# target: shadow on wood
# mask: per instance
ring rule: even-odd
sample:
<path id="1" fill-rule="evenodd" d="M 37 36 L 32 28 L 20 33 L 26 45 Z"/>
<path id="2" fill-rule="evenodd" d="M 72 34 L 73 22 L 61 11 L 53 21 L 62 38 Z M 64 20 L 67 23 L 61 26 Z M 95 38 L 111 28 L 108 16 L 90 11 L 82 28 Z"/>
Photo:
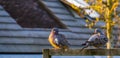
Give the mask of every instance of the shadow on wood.
<path id="1" fill-rule="evenodd" d="M 51 58 L 51 56 L 92 56 L 90 55 L 94 56 L 92 55 L 101 56 L 107 56 L 109 53 L 112 57 L 113 55 L 116 56 L 120 55 L 120 49 L 84 49 L 81 53 L 81 49 L 68 49 L 67 51 L 62 49 L 56 49 L 58 50 L 52 49 L 43 49 L 43 58 Z"/>

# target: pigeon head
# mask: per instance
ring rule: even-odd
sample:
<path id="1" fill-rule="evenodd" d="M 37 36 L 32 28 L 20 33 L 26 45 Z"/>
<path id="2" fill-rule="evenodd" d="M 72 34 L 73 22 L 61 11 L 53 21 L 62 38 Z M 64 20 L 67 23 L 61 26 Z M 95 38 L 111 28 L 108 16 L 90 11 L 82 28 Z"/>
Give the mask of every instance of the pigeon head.
<path id="1" fill-rule="evenodd" d="M 101 33 L 99 34 L 103 34 L 103 33 L 102 29 L 98 28 L 96 29 L 95 29 L 94 33 L 96 34 Z"/>
<path id="2" fill-rule="evenodd" d="M 53 28 L 53 32 L 56 34 L 58 34 L 59 30 L 58 28 Z"/>

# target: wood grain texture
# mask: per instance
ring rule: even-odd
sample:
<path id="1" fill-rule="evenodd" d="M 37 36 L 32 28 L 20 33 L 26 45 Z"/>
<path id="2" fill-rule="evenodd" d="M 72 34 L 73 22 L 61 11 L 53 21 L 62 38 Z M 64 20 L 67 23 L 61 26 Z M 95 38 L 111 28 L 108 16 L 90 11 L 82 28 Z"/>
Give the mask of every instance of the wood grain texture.
<path id="1" fill-rule="evenodd" d="M 116 56 L 120 55 L 120 49 L 84 49 L 81 53 L 81 49 L 69 49 L 66 51 L 67 50 L 57 49 L 58 50 L 52 49 L 44 49 L 44 51 L 47 50 L 49 50 L 49 54 L 52 56 L 89 56 L 93 55 L 98 56 L 107 56 L 109 52 L 112 57 L 113 55 Z"/>

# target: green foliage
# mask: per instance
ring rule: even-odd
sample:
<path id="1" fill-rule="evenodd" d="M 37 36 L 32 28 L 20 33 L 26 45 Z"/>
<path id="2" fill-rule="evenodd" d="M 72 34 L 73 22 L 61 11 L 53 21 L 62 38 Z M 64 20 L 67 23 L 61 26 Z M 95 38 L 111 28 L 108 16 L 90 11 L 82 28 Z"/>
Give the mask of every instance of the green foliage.
<path id="1" fill-rule="evenodd" d="M 117 13 L 116 15 L 116 9 L 119 3 L 119 0 L 105 0 L 107 1 L 99 0 L 95 0 L 93 1 L 92 2 L 92 3 L 90 7 L 88 8 L 91 8 L 95 10 L 100 14 L 100 18 L 95 18 L 97 19 L 91 22 L 89 21 L 85 21 L 87 22 L 87 26 L 90 28 L 92 28 L 97 22 L 101 20 L 105 22 L 106 23 L 110 22 L 113 27 L 120 19 L 120 17 L 119 17 Z M 88 3 L 92 1 L 89 0 L 89 1 L 87 0 Z M 110 4 L 111 4 L 111 5 L 110 6 Z M 113 21 L 113 19 L 114 19 L 114 20 Z M 102 26 L 101 25 L 101 27 L 102 27 Z M 107 26 L 106 25 L 106 27 L 107 27 Z"/>

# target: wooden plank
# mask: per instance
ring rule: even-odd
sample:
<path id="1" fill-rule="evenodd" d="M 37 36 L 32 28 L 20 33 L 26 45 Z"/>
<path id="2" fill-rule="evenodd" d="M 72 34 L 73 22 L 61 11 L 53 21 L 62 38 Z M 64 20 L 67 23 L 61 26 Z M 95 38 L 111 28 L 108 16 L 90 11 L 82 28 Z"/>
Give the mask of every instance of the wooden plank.
<path id="1" fill-rule="evenodd" d="M 0 22 L 5 22 L 12 23 L 16 23 L 16 21 L 11 17 L 0 17 Z"/>
<path id="2" fill-rule="evenodd" d="M 47 32 L 49 31 L 39 31 L 41 32 L 35 31 L 26 31 L 28 30 L 24 31 L 25 30 L 21 31 L 10 31 L 4 30 L 0 30 L 0 36 L 4 36 L 15 37 L 48 37 L 50 32 L 51 31 Z M 68 32 L 60 32 L 60 33 L 65 35 L 67 39 L 68 38 L 78 39 L 81 38 L 82 39 L 89 38 L 90 35 L 88 34 L 79 34 L 79 35 L 74 33 Z"/>
<path id="3" fill-rule="evenodd" d="M 79 34 L 83 33 L 84 34 L 93 34 L 94 33 L 94 29 L 81 28 L 72 28 L 70 30 L 72 29 L 72 31 Z M 113 35 L 116 36 L 119 34 L 119 31 L 115 29 L 113 29 Z M 106 33 L 105 29 L 104 30 Z"/>
<path id="4" fill-rule="evenodd" d="M 7 45 L 11 44 L 20 45 L 25 45 L 23 44 L 28 45 L 32 45 L 30 44 L 39 45 L 50 45 L 50 43 L 48 41 L 48 37 L 44 38 L 40 37 L 38 38 L 32 37 L 34 38 L 29 37 L 31 38 L 27 38 L 13 37 L 0 37 L 0 44 L 6 44 L 4 45 L 9 44 Z M 80 47 L 83 42 L 84 44 L 85 40 L 83 39 L 67 39 L 71 46 L 75 46 L 73 45 L 78 46 Z"/>
<path id="5" fill-rule="evenodd" d="M 94 27 L 101 27 L 105 25 L 105 23 L 101 21 L 99 21 L 99 23 L 98 21 Z M 80 25 L 81 25 L 81 24 L 85 26 L 87 23 L 86 24 L 85 19 L 78 19 L 77 23 L 78 21 Z"/>
<path id="6" fill-rule="evenodd" d="M 60 14 L 65 14 L 69 15 L 70 14 L 66 9 L 62 8 L 57 8 L 49 7 L 49 8 L 53 13 Z"/>
<path id="7" fill-rule="evenodd" d="M 32 53 L 30 54 L 35 53 L 42 53 L 42 50 L 45 49 L 52 49 L 53 47 L 49 45 L 50 46 L 46 45 L 36 45 L 34 44 L 32 45 L 33 44 L 29 45 L 28 44 L 24 45 L 26 44 L 22 45 L 8 44 L 4 45 L 0 44 L 1 49 L 0 47 L 0 53 L 8 53 L 6 54 L 11 53 Z M 75 48 L 81 48 L 77 46 L 78 47 L 74 46 L 72 47 Z"/>
<path id="8" fill-rule="evenodd" d="M 48 30 L 46 31 L 46 30 L 42 30 L 40 31 L 40 30 L 21 30 L 21 29 L 18 29 L 18 30 L 12 30 L 11 28 L 10 30 L 5 30 L 3 29 L 3 30 L 0 30 L 0 36 L 4 36 L 5 37 L 5 36 L 8 36 L 8 37 L 29 37 L 30 38 L 30 37 L 35 37 L 35 38 L 47 38 L 49 36 L 50 30 Z M 89 31 L 88 33 L 87 32 L 85 33 L 85 31 L 87 31 L 87 30 L 84 30 L 84 29 L 80 30 L 78 29 L 78 32 L 80 31 L 83 31 L 83 33 L 74 33 L 74 31 L 71 32 L 68 32 L 68 31 L 66 32 L 66 31 L 61 31 L 60 33 L 63 34 L 66 36 L 66 38 L 69 38 L 69 39 L 88 39 L 91 35 L 89 32 L 92 32 L 92 30 L 88 30 Z M 117 35 L 118 33 L 114 34 L 114 35 Z M 76 29 L 74 29 L 75 31 Z M 84 31 L 83 30 L 84 30 Z M 116 31 L 115 31 L 116 32 Z M 73 32 L 73 33 L 72 32 Z"/>
<path id="9" fill-rule="evenodd" d="M 46 31 L 50 32 L 52 28 L 21 28 L 19 29 L 0 29 L 2 32 L 2 30 L 6 31 L 4 30 L 9 31 L 40 31 L 38 32 L 42 31 Z M 70 30 L 68 29 L 59 29 L 60 32 L 70 32 Z"/>
<path id="10" fill-rule="evenodd" d="M 93 18 L 100 17 L 100 16 L 95 10 L 91 9 L 84 9 L 85 8 L 89 7 L 89 3 L 88 5 L 85 1 L 81 0 L 76 0 L 78 1 L 74 0 L 59 0 L 62 2 L 71 7 L 73 8 L 71 9 L 73 9 L 77 12 L 80 12 L 78 10 L 79 8 L 83 8 L 86 13 L 91 17 Z M 91 11 L 92 11 L 92 12 L 91 13 Z M 78 13 L 78 14 L 79 14 L 80 13 Z"/>
<path id="11" fill-rule="evenodd" d="M 10 37 L 0 37 L 0 44 L 18 44 L 16 45 L 22 44 L 22 45 L 26 44 L 30 45 L 28 44 L 34 44 L 34 45 L 36 44 L 39 45 L 37 44 L 42 45 L 49 45 L 49 43 L 47 39 L 48 38 L 40 38 L 42 37 L 38 38 L 24 38 Z"/>
<path id="12" fill-rule="evenodd" d="M 53 55 L 56 56 L 92 56 L 90 55 L 94 56 L 92 55 L 99 56 L 107 56 L 109 53 L 112 57 L 113 55 L 116 56 L 120 55 L 120 49 L 84 49 L 82 52 L 81 49 L 70 49 L 66 50 L 60 49 L 55 50 L 53 49 L 44 49 L 44 51 L 47 50 L 49 50 L 49 53 L 52 57 Z"/>
<path id="13" fill-rule="evenodd" d="M 60 0 L 61 2 L 70 6 L 72 4 L 70 3 L 65 0 Z"/>
<path id="14" fill-rule="evenodd" d="M 58 2 L 60 0 L 43 0 L 45 1 L 54 2 Z"/>
<path id="15" fill-rule="evenodd" d="M 87 24 L 85 21 L 85 19 L 80 19 L 82 18 L 77 19 L 76 18 L 72 19 L 72 20 L 74 21 L 69 21 L 70 19 L 63 20 L 62 22 L 69 27 L 71 27 L 74 28 L 72 27 L 77 28 L 86 28 L 86 24 Z M 101 21 L 99 22 L 97 22 L 95 26 L 94 25 L 94 29 L 96 27 L 101 27 L 105 25 L 105 23 Z M 61 15 L 61 17 L 62 17 L 62 16 Z"/>
<path id="16" fill-rule="evenodd" d="M 0 36 L 5 37 L 21 37 L 25 38 L 23 37 L 27 38 L 25 37 L 29 38 L 31 37 L 34 38 L 32 37 L 37 38 L 48 38 L 50 31 L 40 30 L 42 31 L 37 30 L 39 31 L 32 30 L 34 31 L 30 30 L 0 30 Z M 84 30 L 84 32 L 84 33 L 79 33 L 69 32 L 61 31 L 60 33 L 65 35 L 67 37 L 65 38 L 72 39 L 88 39 L 91 35 L 89 32 L 88 34 L 86 33 L 85 32 L 86 31 L 88 30 Z M 83 32 L 83 29 L 82 30 Z M 114 35 L 115 35 L 115 34 L 114 33 Z"/>
<path id="17" fill-rule="evenodd" d="M 49 55 L 49 49 L 45 49 L 47 50 L 43 50 L 43 58 L 51 58 L 51 55 Z"/>
<path id="18" fill-rule="evenodd" d="M 73 17 L 78 18 L 83 18 L 81 17 L 72 9 L 68 6 L 66 6 Z M 83 15 L 82 14 L 82 16 L 83 16 Z"/>
<path id="19" fill-rule="evenodd" d="M 117 15 L 118 14 L 120 14 L 120 6 L 116 8 Z"/>
<path id="20" fill-rule="evenodd" d="M 101 21 L 100 21 L 96 23 L 96 27 L 99 26 L 103 27 L 104 25 L 105 27 L 105 22 Z"/>
<path id="21" fill-rule="evenodd" d="M 73 26 L 71 22 L 70 26 L 68 23 L 69 29 L 70 30 L 72 30 L 70 31 L 78 34 L 87 34 L 85 35 L 90 34 L 92 35 L 94 33 L 94 29 L 96 28 L 98 27 L 93 28 L 93 29 L 90 29 L 86 27 L 79 26 L 77 27 L 78 26 Z M 113 30 L 113 34 L 114 36 L 119 34 L 119 31 L 118 30 L 114 28 Z M 76 24 L 76 23 L 75 22 L 75 24 Z M 71 27 L 71 25 L 72 25 L 72 26 Z M 118 27 L 117 26 L 117 28 L 118 28 Z M 104 30 L 105 32 L 105 29 Z"/>
<path id="22" fill-rule="evenodd" d="M 61 14 L 56 14 L 54 15 L 62 20 L 73 20 L 74 22 L 74 17 L 70 16 L 72 15 L 67 15 L 63 14 L 65 15 Z"/>
<path id="23" fill-rule="evenodd" d="M 0 10 L 0 16 L 9 16 L 9 14 L 4 10 Z"/>
<path id="24" fill-rule="evenodd" d="M 0 10 L 3 10 L 3 8 L 4 7 L 0 6 Z"/>
<path id="25" fill-rule="evenodd" d="M 47 32 L 41 31 L 40 32 L 36 31 L 8 31 L 4 30 L 6 31 L 2 30 L 0 32 L 0 36 L 7 36 L 12 37 L 13 36 L 18 37 L 16 36 L 21 37 L 48 37 L 49 33 L 47 30 Z"/>
<path id="26" fill-rule="evenodd" d="M 59 7 L 63 8 L 62 4 L 58 2 L 54 3 L 56 2 L 45 1 L 43 0 L 43 2 L 46 6 L 51 7 L 55 7 L 59 8 Z"/>
<path id="27" fill-rule="evenodd" d="M 70 21 L 70 19 L 68 20 L 63 20 L 62 22 L 69 27 L 73 27 L 71 28 L 75 27 L 73 28 L 78 27 L 82 27 L 80 26 L 84 27 L 83 26 L 85 27 L 86 22 L 85 21 L 80 19 L 78 20 L 74 19 L 73 21 Z"/>
<path id="28" fill-rule="evenodd" d="M 21 29 L 21 27 L 17 24 L 13 24 L 15 23 L 11 24 L 0 23 L 0 29 Z"/>
<path id="29" fill-rule="evenodd" d="M 46 48 L 45 49 L 49 48 L 53 48 L 51 46 L 43 45 L 10 45 L 12 44 L 4 45 L 0 44 L 1 49 L 0 47 L 0 53 L 41 53 L 42 51 L 42 49 Z"/>
<path id="30" fill-rule="evenodd" d="M 79 28 L 81 27 L 76 27 L 72 28 L 71 26 L 70 30 L 74 31 L 73 32 L 86 34 L 93 34 L 94 30 L 94 29 L 82 28 L 83 27 Z"/>

